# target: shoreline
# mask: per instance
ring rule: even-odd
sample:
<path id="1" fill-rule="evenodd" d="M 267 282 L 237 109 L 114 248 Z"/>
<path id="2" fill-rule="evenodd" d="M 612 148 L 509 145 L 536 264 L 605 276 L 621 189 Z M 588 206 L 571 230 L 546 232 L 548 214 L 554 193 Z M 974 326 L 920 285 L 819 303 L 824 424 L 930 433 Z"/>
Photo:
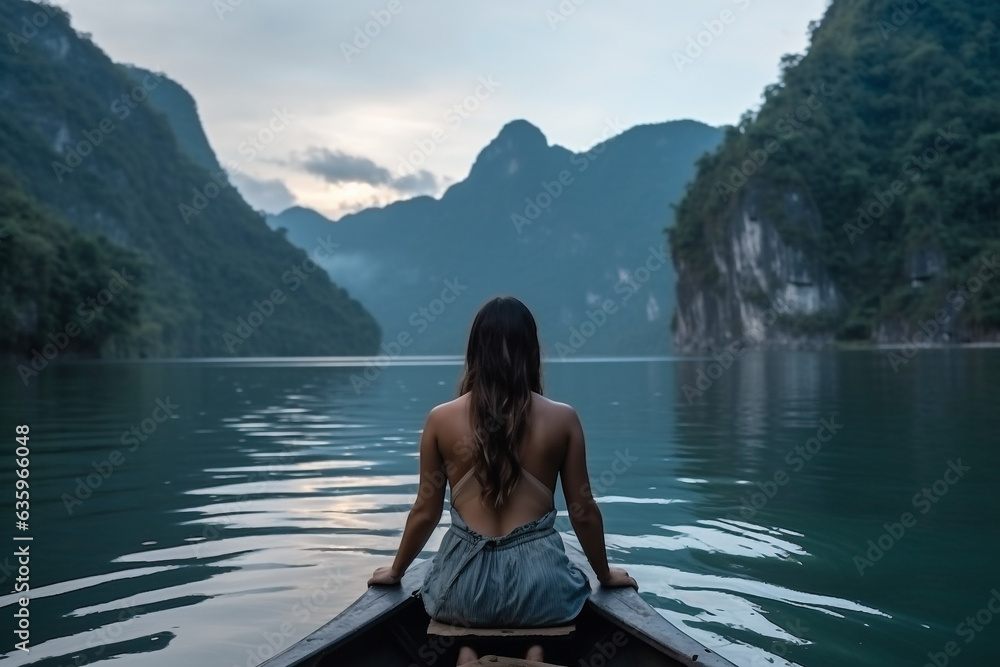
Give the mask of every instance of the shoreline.
<path id="1" fill-rule="evenodd" d="M 274 363 L 320 361 L 325 362 L 329 365 L 360 366 L 375 362 L 381 365 L 425 363 L 429 362 L 461 364 L 464 358 L 460 355 L 401 355 L 387 360 L 378 356 L 345 355 L 341 356 L 315 356 L 203 357 L 103 357 L 84 355 L 70 355 L 58 360 L 50 360 L 49 365 L 103 363 L 189 363 L 204 362 L 237 364 L 257 361 Z M 773 343 L 749 347 L 743 352 L 766 351 L 808 352 L 829 351 L 885 351 L 911 349 L 921 350 L 932 349 L 1000 349 L 1000 341 L 977 341 L 960 343 L 906 343 L 832 342 L 819 344 L 791 345 Z M 725 348 L 706 347 L 695 349 L 675 350 L 665 354 L 639 355 L 601 355 L 568 359 L 542 358 L 546 362 L 564 363 L 667 360 L 672 359 L 697 357 L 719 352 Z M 0 356 L 0 365 L 14 366 L 31 363 L 31 359 L 9 355 Z"/>

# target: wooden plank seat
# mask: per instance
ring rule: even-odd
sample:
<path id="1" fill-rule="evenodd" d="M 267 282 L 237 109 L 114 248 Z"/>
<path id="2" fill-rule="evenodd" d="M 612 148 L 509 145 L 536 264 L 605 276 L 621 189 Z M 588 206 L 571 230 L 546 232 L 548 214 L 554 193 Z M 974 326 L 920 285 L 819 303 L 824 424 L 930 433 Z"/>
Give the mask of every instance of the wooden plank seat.
<path id="1" fill-rule="evenodd" d="M 487 655 L 472 663 L 465 663 L 471 667 L 475 666 L 482 667 L 563 667 L 552 663 L 532 661 L 524 659 L 510 658 L 491 655 Z"/>
<path id="2" fill-rule="evenodd" d="M 432 619 L 428 624 L 427 635 L 456 637 L 460 636 L 485 637 L 528 637 L 551 636 L 565 636 L 574 632 L 576 628 L 575 624 L 560 626 L 533 628 L 483 628 L 449 625 Z"/>

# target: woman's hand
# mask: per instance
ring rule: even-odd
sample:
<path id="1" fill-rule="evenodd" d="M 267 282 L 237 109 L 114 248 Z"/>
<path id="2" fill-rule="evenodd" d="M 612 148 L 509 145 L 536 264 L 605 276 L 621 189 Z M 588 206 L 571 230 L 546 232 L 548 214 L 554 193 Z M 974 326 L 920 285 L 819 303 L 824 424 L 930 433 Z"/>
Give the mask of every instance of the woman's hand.
<path id="1" fill-rule="evenodd" d="M 375 570 L 373 576 L 368 581 L 368 586 L 370 587 L 374 585 L 396 585 L 400 583 L 401 579 L 401 575 L 396 574 L 392 567 L 380 567 Z"/>
<path id="2" fill-rule="evenodd" d="M 618 568 L 610 568 L 607 576 L 600 582 L 601 586 L 610 588 L 630 586 L 638 590 L 638 586 L 636 580 L 628 575 L 624 569 Z"/>

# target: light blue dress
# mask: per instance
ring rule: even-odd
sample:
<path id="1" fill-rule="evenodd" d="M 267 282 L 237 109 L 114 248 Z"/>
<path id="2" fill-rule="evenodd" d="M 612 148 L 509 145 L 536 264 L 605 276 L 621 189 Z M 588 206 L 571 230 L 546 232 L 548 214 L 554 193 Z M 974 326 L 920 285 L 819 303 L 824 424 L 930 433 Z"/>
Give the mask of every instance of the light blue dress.
<path id="1" fill-rule="evenodd" d="M 587 576 L 567 558 L 561 537 L 554 527 L 557 511 L 552 509 L 538 519 L 519 526 L 503 537 L 489 537 L 472 530 L 452 505 L 450 512 L 452 524 L 444 537 L 420 591 L 425 610 L 433 619 L 454 625 L 470 627 L 544 627 L 571 623 L 580 612 L 591 590 Z"/>

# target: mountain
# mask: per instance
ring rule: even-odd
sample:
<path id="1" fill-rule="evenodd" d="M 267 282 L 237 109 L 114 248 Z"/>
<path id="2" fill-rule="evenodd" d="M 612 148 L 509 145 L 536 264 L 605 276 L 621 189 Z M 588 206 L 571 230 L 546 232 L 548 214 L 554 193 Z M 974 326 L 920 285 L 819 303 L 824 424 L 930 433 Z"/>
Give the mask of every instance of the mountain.
<path id="1" fill-rule="evenodd" d="M 89 239 L 97 250 L 87 250 L 106 285 L 113 277 L 108 271 L 122 257 L 143 267 L 140 282 L 123 290 L 138 299 L 134 316 L 123 310 L 112 333 L 81 348 L 80 353 L 138 356 L 319 355 L 374 353 L 380 341 L 380 328 L 369 313 L 321 271 L 310 273 L 307 255 L 268 227 L 213 166 L 217 163 L 207 147 L 188 94 L 161 74 L 119 67 L 86 37 L 75 33 L 64 10 L 32 2 L 9 0 L 0 3 L 0 32 L 8 43 L 0 52 L 0 165 L 8 173 L 0 215 L 11 216 L 21 231 L 42 224 L 69 225 L 71 245 L 82 248 L 80 239 Z M 74 284 L 72 289 L 1 292 L 0 307 L 18 316 L 0 323 L 0 344 L 16 354 L 31 354 L 33 346 L 67 324 L 80 295 L 77 279 L 91 274 L 85 262 L 62 256 L 58 245 L 34 248 L 38 255 L 57 257 L 69 274 L 50 268 L 54 280 Z M 151 106 L 150 99 L 176 107 L 177 115 L 188 114 L 179 140 L 164 115 Z M 32 317 L 37 312 L 59 313 L 54 319 Z M 90 322 L 77 322 L 89 332 Z"/>
<path id="2" fill-rule="evenodd" d="M 148 92 L 148 104 L 165 116 L 181 149 L 197 165 L 210 172 L 217 171 L 222 168 L 207 138 L 198 113 L 196 102 L 189 92 L 176 82 L 165 76 L 137 66 L 124 64 L 119 66 L 126 76 L 135 84 L 141 85 L 149 77 L 156 77 L 159 83 Z"/>
<path id="3" fill-rule="evenodd" d="M 474 313 L 486 299 L 505 292 L 521 298 L 534 312 L 546 352 L 562 357 L 662 353 L 669 350 L 669 317 L 672 310 L 673 272 L 664 247 L 661 228 L 672 221 L 671 203 L 679 199 L 697 158 L 721 141 L 721 130 L 690 120 L 623 128 L 609 121 L 600 144 L 580 154 L 549 143 L 541 130 L 525 120 L 509 122 L 478 156 L 465 179 L 451 186 L 439 199 L 423 196 L 352 214 L 334 222 L 311 210 L 296 207 L 267 219 L 272 228 L 286 228 L 289 240 L 305 249 L 315 247 L 319 238 L 339 245 L 324 267 L 332 277 L 365 303 L 381 324 L 386 344 L 402 339 L 409 342 L 386 348 L 386 353 L 462 354 Z"/>
<path id="4" fill-rule="evenodd" d="M 734 342 L 791 344 L 843 341 L 899 342 L 1000 340 L 1000 280 L 991 280 L 1000 269 L 1000 41 L 1000 4 L 961 0 L 944 3 L 901 3 L 890 0 L 833 0 L 821 22 L 812 25 L 808 53 L 784 57 L 781 80 L 765 89 L 760 110 L 744 114 L 716 151 L 698 161 L 697 176 L 678 207 L 676 223 L 668 234 L 678 274 L 674 343 L 683 348 L 720 347 Z"/>
<path id="5" fill-rule="evenodd" d="M 0 167 L 0 322 L 0 350 L 28 352 L 35 349 L 41 358 L 35 361 L 36 368 L 22 365 L 18 370 L 22 379 L 27 383 L 56 356 L 95 356 L 103 349 L 112 352 L 128 339 L 130 331 L 140 326 L 139 311 L 146 267 L 138 255 L 102 237 L 92 237 L 75 229 L 25 194 L 11 171 Z"/>

